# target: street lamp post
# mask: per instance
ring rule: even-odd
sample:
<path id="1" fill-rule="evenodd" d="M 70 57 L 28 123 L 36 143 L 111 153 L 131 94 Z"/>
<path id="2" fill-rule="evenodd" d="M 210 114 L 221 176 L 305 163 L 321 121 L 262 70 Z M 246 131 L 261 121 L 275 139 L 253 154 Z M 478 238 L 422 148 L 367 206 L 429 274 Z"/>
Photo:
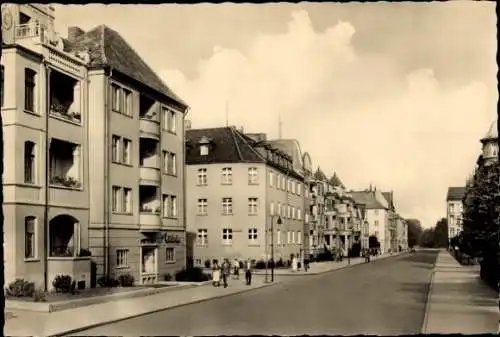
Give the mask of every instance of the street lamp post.
<path id="1" fill-rule="evenodd" d="M 274 282 L 274 269 L 275 265 L 274 258 L 274 223 L 273 218 L 278 217 L 277 221 L 275 222 L 279 225 L 283 224 L 282 223 L 281 217 L 278 215 L 272 215 L 271 218 L 271 262 L 272 260 L 271 269 L 271 282 Z M 266 261 L 265 283 L 268 283 L 268 273 L 267 271 L 268 269 L 267 264 L 268 266 L 268 261 Z M 266 239 L 267 237 L 267 230 L 266 232 Z"/>

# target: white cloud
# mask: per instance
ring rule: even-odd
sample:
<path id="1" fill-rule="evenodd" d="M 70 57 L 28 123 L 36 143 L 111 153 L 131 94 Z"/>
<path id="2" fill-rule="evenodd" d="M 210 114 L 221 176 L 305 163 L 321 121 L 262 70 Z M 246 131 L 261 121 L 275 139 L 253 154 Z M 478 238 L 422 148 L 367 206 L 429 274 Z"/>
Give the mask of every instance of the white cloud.
<path id="1" fill-rule="evenodd" d="M 272 35 L 256 34 L 246 53 L 236 50 L 215 46 L 210 57 L 199 62 L 197 78 L 188 79 L 178 70 L 166 70 L 161 73 L 163 78 L 192 108 L 190 118 L 195 128 L 222 126 L 225 121 L 225 104 L 229 102 L 229 124 L 242 126 L 249 132 L 267 132 L 271 138 L 276 137 L 278 112 L 282 114 L 284 136 L 298 139 L 303 149 L 311 154 L 315 166 L 319 165 L 329 174 L 336 170 L 349 188 L 363 188 L 371 182 L 383 189 L 393 189 L 402 215 L 420 218 L 425 226 L 433 225 L 438 218 L 445 214 L 444 200 L 447 186 L 461 184 L 472 168 L 480 146 L 478 140 L 495 114 L 487 109 L 488 97 L 486 85 L 472 81 L 465 86 L 441 86 L 432 69 L 415 69 L 407 75 L 401 71 L 396 60 L 385 54 L 363 54 L 356 51 L 351 43 L 355 28 L 348 22 L 340 21 L 322 32 L 315 32 L 306 11 L 293 12 L 286 33 Z"/>

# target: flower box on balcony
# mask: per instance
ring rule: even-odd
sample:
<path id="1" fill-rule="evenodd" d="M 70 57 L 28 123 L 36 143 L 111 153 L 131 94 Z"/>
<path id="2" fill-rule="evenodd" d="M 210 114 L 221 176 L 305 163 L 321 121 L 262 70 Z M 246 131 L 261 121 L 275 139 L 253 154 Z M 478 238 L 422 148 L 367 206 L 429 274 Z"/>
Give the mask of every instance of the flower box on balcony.
<path id="1" fill-rule="evenodd" d="M 62 104 L 54 103 L 51 106 L 50 112 L 54 115 L 68 120 L 80 123 L 81 121 L 81 116 L 80 112 L 70 112 L 68 107 Z"/>
<path id="2" fill-rule="evenodd" d="M 142 207 L 141 209 L 140 207 L 140 212 L 143 213 L 160 213 L 161 211 L 161 207 L 157 207 L 153 209 L 153 208 L 146 207 Z"/>
<path id="3" fill-rule="evenodd" d="M 50 179 L 50 183 L 53 185 L 68 187 L 73 188 L 79 188 L 81 187 L 81 183 L 75 179 L 71 177 L 67 177 L 55 176 Z"/>

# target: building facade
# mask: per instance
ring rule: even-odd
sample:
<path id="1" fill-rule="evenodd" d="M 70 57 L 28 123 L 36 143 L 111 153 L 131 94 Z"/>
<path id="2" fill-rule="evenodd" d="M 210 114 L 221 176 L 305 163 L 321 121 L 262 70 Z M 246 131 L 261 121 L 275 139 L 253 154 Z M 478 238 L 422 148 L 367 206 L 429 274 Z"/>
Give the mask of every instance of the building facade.
<path id="1" fill-rule="evenodd" d="M 466 187 L 449 187 L 446 200 L 447 208 L 448 237 L 448 240 L 450 240 L 454 237 L 460 234 L 463 228 L 462 225 L 463 199 L 466 191 Z"/>
<path id="2" fill-rule="evenodd" d="M 155 282 L 163 272 L 173 272 L 185 265 L 184 251 L 183 194 L 183 120 L 187 105 L 171 92 L 123 39 L 119 34 L 103 25 L 86 32 L 76 27 L 69 27 L 67 38 L 61 38 L 54 30 L 54 9 L 49 5 L 6 4 L 2 6 L 2 17 L 8 20 L 2 27 L 2 74 L 8 86 L 2 86 L 2 111 L 6 143 L 16 144 L 13 148 L 6 147 L 4 185 L 6 282 L 18 277 L 34 281 L 37 287 L 51 288 L 52 279 L 58 274 L 69 274 L 82 288 L 94 285 L 98 277 L 105 275 L 116 276 L 125 273 L 133 275 L 137 283 Z"/>
<path id="3" fill-rule="evenodd" d="M 498 161 L 499 152 L 498 135 L 497 121 L 491 122 L 491 124 L 486 134 L 480 141 L 482 145 L 482 152 L 481 156 L 484 161 L 484 165 L 490 165 Z"/>
<path id="4" fill-rule="evenodd" d="M 188 247 L 190 258 L 194 265 L 203 265 L 215 259 L 233 258 L 258 260 L 279 259 L 289 259 L 291 254 L 300 254 L 303 247 L 304 229 L 304 178 L 294 170 L 292 158 L 284 152 L 271 145 L 263 134 L 255 134 L 247 135 L 232 127 L 207 129 L 191 129 L 186 132 L 186 179 Z"/>

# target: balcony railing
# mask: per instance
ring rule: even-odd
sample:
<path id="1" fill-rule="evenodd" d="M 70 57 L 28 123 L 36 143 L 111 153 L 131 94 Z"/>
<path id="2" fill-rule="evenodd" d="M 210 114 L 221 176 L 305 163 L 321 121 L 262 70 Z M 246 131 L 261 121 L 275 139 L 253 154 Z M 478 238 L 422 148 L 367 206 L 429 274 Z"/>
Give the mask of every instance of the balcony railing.
<path id="1" fill-rule="evenodd" d="M 42 36 L 43 36 L 44 29 L 41 25 L 37 24 L 22 24 L 15 27 L 15 35 L 16 39 L 27 38 Z"/>
<path id="2" fill-rule="evenodd" d="M 156 231 L 160 230 L 162 222 L 161 221 L 160 212 L 145 212 L 141 210 L 141 212 L 139 216 L 139 226 L 141 231 Z"/>
<path id="3" fill-rule="evenodd" d="M 159 184 L 161 177 L 160 169 L 158 168 L 144 167 L 140 167 L 140 183 L 144 185 L 151 185 L 156 186 Z"/>
<path id="4" fill-rule="evenodd" d="M 74 178 L 73 177 L 59 176 L 54 176 L 50 178 L 50 184 L 54 186 L 58 186 L 72 188 L 81 188 L 81 183 Z"/>

